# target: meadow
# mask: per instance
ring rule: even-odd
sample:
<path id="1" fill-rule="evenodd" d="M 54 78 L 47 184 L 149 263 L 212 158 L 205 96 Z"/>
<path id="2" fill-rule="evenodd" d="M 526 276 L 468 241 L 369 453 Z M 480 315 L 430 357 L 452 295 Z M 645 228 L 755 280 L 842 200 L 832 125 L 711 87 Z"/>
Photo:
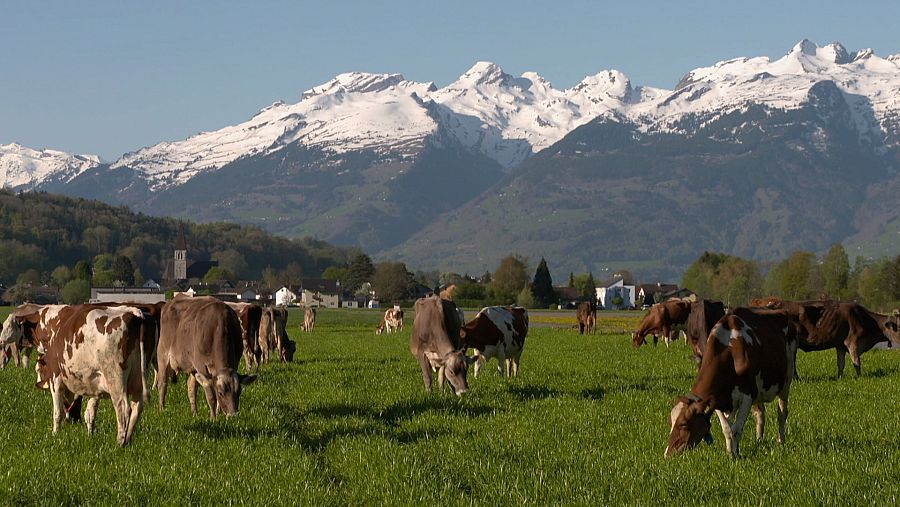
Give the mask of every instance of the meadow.
<path id="1" fill-rule="evenodd" d="M 100 403 L 97 432 L 89 436 L 82 425 L 65 425 L 57 436 L 50 435 L 50 395 L 34 388 L 34 372 L 9 368 L 0 371 L 0 505 L 174 505 L 197 504 L 308 505 L 553 505 L 897 505 L 900 485 L 900 353 L 874 350 L 863 356 L 863 376 L 835 379 L 834 352 L 799 354 L 799 369 L 803 378 L 792 389 L 786 446 L 777 444 L 775 408 L 770 406 L 766 439 L 758 443 L 749 423 L 737 461 L 726 455 L 718 422 L 713 425 L 714 442 L 667 461 L 663 457 L 669 429 L 667 419 L 674 397 L 689 392 L 696 370 L 685 344 L 634 349 L 627 335 L 605 332 L 583 337 L 570 327 L 534 326 L 529 333 L 518 379 L 502 379 L 487 368 L 463 397 L 424 392 L 419 367 L 408 351 L 411 311 L 403 333 L 377 336 L 373 332 L 381 313 L 363 310 L 320 310 L 316 330 L 300 334 L 298 313 L 291 313 L 288 331 L 298 343 L 295 363 L 263 365 L 258 381 L 244 390 L 238 416 L 209 421 L 203 408 L 195 418 L 189 414 L 183 379 L 171 389 L 166 411 L 156 408 L 156 396 L 145 411 L 130 447 L 116 447 L 113 410 L 107 400 Z M 629 325 L 628 317 L 616 314 L 616 322 L 600 330 Z M 553 322 L 560 317 L 532 312 L 532 320 Z"/>

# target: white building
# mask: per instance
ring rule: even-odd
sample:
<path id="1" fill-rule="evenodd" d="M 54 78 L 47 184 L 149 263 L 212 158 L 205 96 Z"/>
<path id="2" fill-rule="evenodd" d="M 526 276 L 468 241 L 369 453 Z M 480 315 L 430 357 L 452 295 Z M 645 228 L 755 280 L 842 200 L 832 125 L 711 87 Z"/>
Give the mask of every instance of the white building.
<path id="1" fill-rule="evenodd" d="M 301 290 L 297 287 L 293 286 L 283 286 L 275 292 L 275 296 L 274 298 L 276 306 L 290 306 L 298 303 L 298 294 Z"/>
<path id="2" fill-rule="evenodd" d="M 634 308 L 636 293 L 634 285 L 626 285 L 622 278 L 616 277 L 606 282 L 600 287 L 595 288 L 597 297 L 600 305 L 605 309 L 615 309 Z M 613 302 L 616 297 L 622 298 L 621 304 L 617 305 Z"/>

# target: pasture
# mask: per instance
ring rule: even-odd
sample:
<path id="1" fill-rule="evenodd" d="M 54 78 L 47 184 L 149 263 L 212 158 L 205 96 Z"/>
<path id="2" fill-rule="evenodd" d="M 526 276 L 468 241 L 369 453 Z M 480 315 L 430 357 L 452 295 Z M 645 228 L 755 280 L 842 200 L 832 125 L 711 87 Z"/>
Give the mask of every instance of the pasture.
<path id="1" fill-rule="evenodd" d="M 863 376 L 835 380 L 834 351 L 799 354 L 801 381 L 793 384 L 786 446 L 775 443 L 777 424 L 773 405 L 769 410 L 767 437 L 759 444 L 749 422 L 737 462 L 727 456 L 718 422 L 713 423 L 715 442 L 666 461 L 662 457 L 669 431 L 667 419 L 674 397 L 689 392 L 696 370 L 685 344 L 633 349 L 628 336 L 606 332 L 580 337 L 574 328 L 535 326 L 529 331 L 519 379 L 498 378 L 493 360 L 463 398 L 424 392 L 419 367 L 407 350 L 413 312 L 401 334 L 373 335 L 382 313 L 362 310 L 320 310 L 314 333 L 300 334 L 301 314 L 292 311 L 288 331 L 298 344 L 295 363 L 263 365 L 259 381 L 243 390 L 240 415 L 209 422 L 204 405 L 195 418 L 189 413 L 183 378 L 172 388 L 165 412 L 158 411 L 156 395 L 142 417 L 131 445 L 121 449 L 115 445 L 115 420 L 108 399 L 100 403 L 96 434 L 89 436 L 82 425 L 65 424 L 57 436 L 51 436 L 50 395 L 34 388 L 35 372 L 9 368 L 0 371 L 0 505 L 143 504 L 166 505 L 203 504 L 334 505 L 553 504 L 896 505 L 900 498 L 900 353 L 875 350 L 863 355 Z M 604 328 L 600 311 L 600 330 L 622 327 L 619 321 Z M 532 321 L 541 321 L 540 312 L 532 312 Z"/>

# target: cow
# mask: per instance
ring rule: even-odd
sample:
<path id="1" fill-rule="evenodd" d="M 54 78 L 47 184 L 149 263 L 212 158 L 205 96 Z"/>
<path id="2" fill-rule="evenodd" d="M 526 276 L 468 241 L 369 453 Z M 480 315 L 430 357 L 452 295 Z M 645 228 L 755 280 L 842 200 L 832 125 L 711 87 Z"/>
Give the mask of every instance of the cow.
<path id="1" fill-rule="evenodd" d="M 749 302 L 749 307 L 755 307 L 775 309 L 780 308 L 781 304 L 783 300 L 776 296 L 768 296 L 764 297 L 752 298 Z"/>
<path id="2" fill-rule="evenodd" d="M 456 292 L 457 286 L 454 284 L 448 284 L 445 288 L 441 290 L 439 294 L 440 298 L 448 300 L 453 301 L 455 290 Z"/>
<path id="3" fill-rule="evenodd" d="M 122 447 L 131 441 L 148 392 L 146 373 L 149 366 L 148 354 L 143 345 L 152 338 L 145 335 L 154 332 L 156 326 L 144 324 L 150 318 L 139 309 L 125 306 L 109 307 L 82 305 L 63 307 L 53 305 L 41 309 L 39 324 L 34 324 L 36 318 L 9 316 L 0 337 L 1 343 L 22 342 L 30 323 L 36 345 L 43 352 L 36 365 L 39 388 L 49 388 L 53 401 L 52 432 L 56 434 L 66 412 L 67 399 L 78 396 L 89 396 L 84 418 L 88 432 L 93 433 L 97 406 L 101 397 L 109 396 L 113 403 L 117 424 L 117 443 Z"/>
<path id="4" fill-rule="evenodd" d="M 238 413 L 241 388 L 257 380 L 255 375 L 246 376 L 237 372 L 242 352 L 242 331 L 237 313 L 224 303 L 212 297 L 195 297 L 173 300 L 164 307 L 161 316 L 161 327 L 157 353 L 159 402 L 160 409 L 164 408 L 168 379 L 172 373 L 188 372 L 188 395 L 192 413 L 196 415 L 196 394 L 197 382 L 203 387 L 210 410 L 210 418 L 214 419 L 219 409 L 227 416 Z"/>
<path id="5" fill-rule="evenodd" d="M 448 380 L 452 389 L 458 397 L 468 391 L 467 374 L 469 360 L 462 349 L 459 333 L 461 323 L 456 305 L 435 295 L 417 299 L 414 307 L 415 315 L 410 341 L 410 351 L 420 365 L 426 392 L 432 392 L 432 367 L 437 368 L 439 388 L 443 391 L 444 379 Z"/>
<path id="6" fill-rule="evenodd" d="M 262 315 L 262 308 L 251 303 L 235 303 L 229 302 L 225 303 L 234 310 L 238 315 L 241 326 L 243 349 L 243 355 L 247 371 L 258 370 L 261 354 L 260 347 L 258 346 L 259 338 L 259 333 Z"/>
<path id="7" fill-rule="evenodd" d="M 304 320 L 302 326 L 304 332 L 311 332 L 315 326 L 316 316 L 316 309 L 308 306 L 304 312 Z"/>
<path id="8" fill-rule="evenodd" d="M 691 308 L 691 302 L 677 300 L 669 300 L 653 305 L 643 319 L 638 330 L 632 334 L 633 346 L 638 347 L 647 342 L 644 337 L 650 333 L 653 337 L 653 345 L 657 344 L 657 334 L 662 334 L 666 345 L 677 338 L 677 334 L 687 321 Z"/>
<path id="9" fill-rule="evenodd" d="M 794 373 L 797 345 L 797 329 L 784 311 L 739 308 L 718 321 L 708 336 L 699 372 L 688 396 L 678 398 L 670 414 L 670 434 L 664 456 L 670 457 L 693 447 L 702 439 L 711 444 L 710 419 L 713 411 L 717 413 L 725 438 L 726 450 L 736 459 L 739 455 L 739 445 L 749 412 L 753 407 L 757 422 L 757 439 L 762 440 L 765 421 L 763 403 L 778 399 L 779 442 L 784 444 L 790 387 Z"/>
<path id="10" fill-rule="evenodd" d="M 287 309 L 283 307 L 268 307 L 263 310 L 260 324 L 259 343 L 259 347 L 261 354 L 262 362 L 268 363 L 270 350 L 276 350 L 279 355 L 280 362 L 292 362 L 294 354 L 296 350 L 296 343 L 289 339 L 286 330 L 288 315 Z"/>
<path id="11" fill-rule="evenodd" d="M 725 308 L 723 303 L 719 301 L 703 300 L 692 302 L 688 319 L 685 328 L 685 333 L 686 339 L 693 351 L 693 359 L 699 366 L 706 343 L 707 338 L 713 327 L 725 314 Z"/>
<path id="12" fill-rule="evenodd" d="M 26 369 L 29 367 L 31 353 L 34 349 L 34 345 L 29 332 L 23 339 L 21 344 L 13 343 L 0 347 L 2 350 L 2 356 L 0 356 L 0 368 L 3 368 L 7 362 L 11 360 L 16 367 L 20 366 Z M 30 303 L 26 303 L 17 307 L 12 313 L 18 316 L 34 313 L 39 311 L 45 305 L 38 305 Z"/>
<path id="13" fill-rule="evenodd" d="M 597 303 L 595 299 L 590 300 L 592 301 L 579 303 L 577 310 L 577 318 L 579 330 L 579 334 L 593 334 L 595 330 L 597 315 Z"/>
<path id="14" fill-rule="evenodd" d="M 861 355 L 882 341 L 900 345 L 900 333 L 898 329 L 900 318 L 896 315 L 887 316 L 873 312 L 856 303 L 839 301 L 821 300 L 819 301 L 780 301 L 777 306 L 783 309 L 797 321 L 803 329 L 800 335 L 799 348 L 805 352 L 835 349 L 837 354 L 837 378 L 842 376 L 848 351 L 858 377 L 861 373 Z"/>
<path id="15" fill-rule="evenodd" d="M 403 319 L 404 315 L 402 309 L 391 308 L 385 311 L 384 317 L 376 330 L 376 334 L 380 334 L 384 332 L 390 333 L 403 331 Z"/>
<path id="16" fill-rule="evenodd" d="M 498 371 L 501 376 L 518 376 L 520 361 L 528 331 L 529 323 L 527 309 L 519 307 L 510 307 L 494 306 L 483 308 L 473 320 L 465 324 L 460 330 L 461 341 L 464 350 L 474 349 L 474 374 L 476 378 L 483 364 L 492 357 L 498 357 Z"/>

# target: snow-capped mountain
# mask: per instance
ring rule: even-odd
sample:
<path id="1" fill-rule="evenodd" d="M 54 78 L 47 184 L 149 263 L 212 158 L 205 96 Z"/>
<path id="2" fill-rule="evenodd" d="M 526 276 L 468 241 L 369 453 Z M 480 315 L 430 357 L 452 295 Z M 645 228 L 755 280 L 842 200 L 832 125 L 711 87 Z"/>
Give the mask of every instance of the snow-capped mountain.
<path id="1" fill-rule="evenodd" d="M 60 151 L 47 149 L 37 150 L 26 147 L 16 143 L 0 145 L 0 187 L 20 190 L 30 190 L 37 186 L 51 181 L 68 182 L 85 171 L 101 164 L 99 157 L 94 155 L 74 155 Z"/>
<path id="2" fill-rule="evenodd" d="M 300 145 L 333 154 L 369 150 L 397 160 L 415 156 L 439 131 L 453 137 L 455 141 L 509 169 L 597 117 L 608 116 L 636 123 L 643 132 L 673 132 L 689 134 L 698 124 L 753 105 L 782 109 L 798 108 L 808 100 L 808 91 L 819 82 L 832 81 L 850 106 L 857 129 L 875 145 L 900 145 L 900 54 L 881 58 L 870 49 L 849 52 L 837 42 L 820 47 L 804 39 L 778 60 L 765 57 L 731 59 L 688 72 L 673 90 L 634 86 L 623 72 L 608 70 L 589 76 L 571 88 L 557 89 L 537 73 L 527 72 L 516 78 L 493 63 L 480 61 L 449 85 L 438 89 L 434 84 L 409 81 L 397 74 L 346 73 L 304 92 L 297 103 L 275 102 L 244 122 L 177 141 L 164 142 L 126 154 L 112 164 L 111 169 L 129 168 L 154 191 L 180 185 L 205 172 L 216 170 L 239 159 L 275 153 L 291 145 Z M 9 187 L 35 187 L 55 173 L 64 182 L 99 163 L 97 157 L 31 150 L 14 145 L 3 146 L 1 185 Z"/>

